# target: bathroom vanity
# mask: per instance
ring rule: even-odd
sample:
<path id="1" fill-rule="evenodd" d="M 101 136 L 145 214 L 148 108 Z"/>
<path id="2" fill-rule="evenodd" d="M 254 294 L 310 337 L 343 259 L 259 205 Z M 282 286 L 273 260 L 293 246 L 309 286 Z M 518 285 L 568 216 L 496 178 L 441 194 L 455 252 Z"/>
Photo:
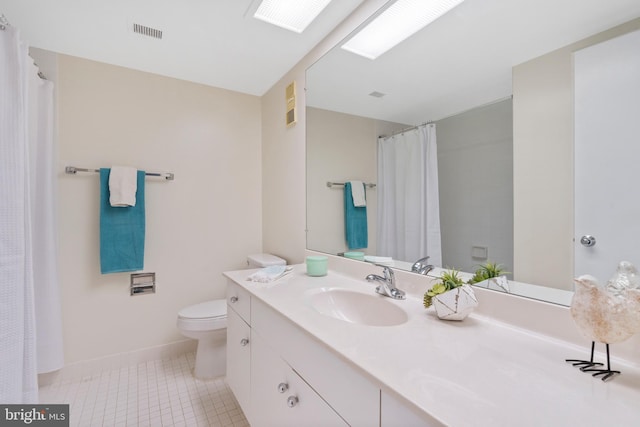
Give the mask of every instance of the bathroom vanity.
<path id="1" fill-rule="evenodd" d="M 396 285 L 407 292 L 407 300 L 393 300 L 375 293 L 373 284 L 365 282 L 363 272 L 380 274 L 380 267 L 344 260 L 331 260 L 328 276 L 307 277 L 304 265 L 296 265 L 291 273 L 269 284 L 246 281 L 251 270 L 227 272 L 228 337 L 227 380 L 251 425 L 342 426 L 465 426 L 640 425 L 640 371 L 637 365 L 614 358 L 613 362 L 623 373 L 606 383 L 565 363 L 565 358 L 588 358 L 588 342 L 583 347 L 493 318 L 484 312 L 474 313 L 462 322 L 439 321 L 432 309 L 424 310 L 421 295 L 432 284 L 433 278 L 407 274 L 397 277 Z M 480 304 L 493 304 L 484 295 Z"/>

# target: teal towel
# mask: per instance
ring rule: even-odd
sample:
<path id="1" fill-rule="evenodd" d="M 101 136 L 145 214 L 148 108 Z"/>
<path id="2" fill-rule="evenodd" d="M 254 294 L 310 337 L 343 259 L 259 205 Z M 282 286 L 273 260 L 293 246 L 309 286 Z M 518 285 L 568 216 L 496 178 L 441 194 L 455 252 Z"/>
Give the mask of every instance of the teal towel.
<path id="1" fill-rule="evenodd" d="M 360 207 L 354 207 L 350 182 L 346 182 L 344 186 L 345 227 L 347 245 L 349 249 L 358 249 L 367 248 L 368 244 L 367 215 L 366 210 L 366 206 Z"/>
<path id="2" fill-rule="evenodd" d="M 109 177 L 110 169 L 102 168 L 100 172 L 100 261 L 102 274 L 142 270 L 144 262 L 145 222 L 145 171 L 137 171 L 137 182 L 136 205 L 124 207 L 111 207 L 109 200 Z"/>

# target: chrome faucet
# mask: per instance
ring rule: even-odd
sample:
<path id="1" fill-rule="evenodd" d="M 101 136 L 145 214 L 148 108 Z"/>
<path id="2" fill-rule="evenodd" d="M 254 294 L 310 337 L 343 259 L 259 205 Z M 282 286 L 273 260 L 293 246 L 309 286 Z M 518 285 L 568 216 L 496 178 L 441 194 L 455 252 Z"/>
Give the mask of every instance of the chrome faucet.
<path id="1" fill-rule="evenodd" d="M 366 276 L 366 280 L 370 282 L 381 282 L 376 288 L 376 292 L 382 295 L 395 299 L 406 299 L 405 292 L 395 287 L 395 280 L 393 271 L 389 267 L 385 266 L 380 266 L 383 267 L 383 273 L 384 277 L 378 276 L 380 275 L 370 274 Z"/>
<path id="2" fill-rule="evenodd" d="M 427 264 L 427 260 L 429 259 L 429 255 L 425 257 L 420 259 L 415 262 L 412 266 L 411 272 L 415 272 L 423 275 L 427 275 L 430 271 L 434 269 L 434 266 L 430 264 Z"/>

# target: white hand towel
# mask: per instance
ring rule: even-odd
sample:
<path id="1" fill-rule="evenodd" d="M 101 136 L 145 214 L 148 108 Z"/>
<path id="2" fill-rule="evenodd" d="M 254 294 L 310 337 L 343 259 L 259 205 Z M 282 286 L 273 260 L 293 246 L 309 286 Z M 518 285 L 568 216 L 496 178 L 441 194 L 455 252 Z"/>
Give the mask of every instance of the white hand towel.
<path id="1" fill-rule="evenodd" d="M 118 207 L 135 206 L 136 202 L 137 182 L 137 169 L 129 167 L 113 166 L 110 171 L 109 178 L 110 205 L 113 207 Z"/>
<path id="2" fill-rule="evenodd" d="M 366 206 L 365 190 L 364 183 L 360 181 L 350 181 L 351 187 L 352 196 L 354 207 L 362 207 Z"/>

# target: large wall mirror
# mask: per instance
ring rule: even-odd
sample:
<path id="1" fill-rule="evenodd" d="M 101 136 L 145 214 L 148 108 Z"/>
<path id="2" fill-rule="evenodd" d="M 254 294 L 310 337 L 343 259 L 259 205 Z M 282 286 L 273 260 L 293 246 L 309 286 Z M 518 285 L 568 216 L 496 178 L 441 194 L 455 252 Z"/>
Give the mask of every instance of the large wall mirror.
<path id="1" fill-rule="evenodd" d="M 354 180 L 376 185 L 366 188 L 368 237 L 367 248 L 357 250 L 379 257 L 377 236 L 378 202 L 378 137 L 398 134 L 412 127 L 432 122 L 436 129 L 441 248 L 441 267 L 470 272 L 486 260 L 502 264 L 515 282 L 530 284 L 533 293 L 525 295 L 565 305 L 570 301 L 574 272 L 574 76 L 574 53 L 640 29 L 640 3 L 636 0 L 613 0 L 590 2 L 579 0 L 468 0 L 376 59 L 367 59 L 342 49 L 340 43 L 306 71 L 307 174 L 307 248 L 336 255 L 349 250 L 345 237 L 345 209 L 342 183 Z M 415 256 L 408 259 L 394 259 L 396 268 L 406 268 L 416 261 Z"/>

